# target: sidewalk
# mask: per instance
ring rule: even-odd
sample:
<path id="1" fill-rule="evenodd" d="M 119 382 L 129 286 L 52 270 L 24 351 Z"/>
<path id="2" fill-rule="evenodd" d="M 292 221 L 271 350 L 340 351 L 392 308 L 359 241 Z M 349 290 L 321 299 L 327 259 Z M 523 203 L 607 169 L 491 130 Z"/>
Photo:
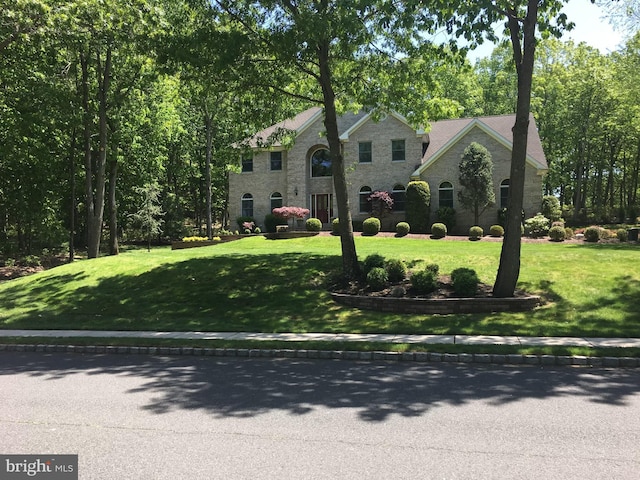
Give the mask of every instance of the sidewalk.
<path id="1" fill-rule="evenodd" d="M 640 348 L 640 338 L 603 338 L 492 336 L 446 335 L 371 334 L 296 333 L 213 332 L 165 332 L 143 331 L 101 331 L 79 330 L 0 330 L 0 344 L 3 337 L 38 337 L 61 338 L 87 337 L 92 338 L 135 338 L 201 340 L 271 340 L 296 342 L 313 341 L 342 342 L 371 342 L 425 344 L 490 345 L 539 346 L 572 346 L 597 348 L 601 347 Z"/>

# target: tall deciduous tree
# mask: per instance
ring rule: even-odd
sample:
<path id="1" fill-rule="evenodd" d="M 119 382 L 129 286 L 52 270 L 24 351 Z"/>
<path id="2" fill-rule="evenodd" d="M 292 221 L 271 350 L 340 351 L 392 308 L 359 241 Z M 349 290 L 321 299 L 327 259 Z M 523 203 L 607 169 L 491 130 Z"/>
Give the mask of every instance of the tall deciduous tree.
<path id="1" fill-rule="evenodd" d="M 394 59 L 391 55 L 395 50 L 397 41 L 410 45 L 412 39 L 382 35 L 381 29 L 392 31 L 391 25 L 403 27 L 396 19 L 403 7 L 397 2 L 371 0 L 358 2 L 298 0 L 231 1 L 217 0 L 211 3 L 241 36 L 229 35 L 234 44 L 227 49 L 237 53 L 231 64 L 254 88 L 261 87 L 268 91 L 291 96 L 323 107 L 326 136 L 332 162 L 332 172 L 340 225 L 343 273 L 347 277 L 356 277 L 359 271 L 347 191 L 347 182 L 338 128 L 338 115 L 349 108 L 356 109 L 361 106 L 376 107 L 382 104 L 395 108 L 410 94 L 416 100 L 408 114 L 412 120 L 423 118 L 422 113 L 442 109 L 442 105 L 427 95 L 420 85 L 431 77 L 428 71 L 411 76 L 409 71 L 413 63 Z"/>

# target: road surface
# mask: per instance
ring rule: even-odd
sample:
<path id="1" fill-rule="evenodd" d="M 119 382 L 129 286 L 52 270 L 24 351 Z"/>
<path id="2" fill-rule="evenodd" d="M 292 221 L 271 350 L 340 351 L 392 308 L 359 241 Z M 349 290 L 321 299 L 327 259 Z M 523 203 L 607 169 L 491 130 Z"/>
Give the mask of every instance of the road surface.
<path id="1" fill-rule="evenodd" d="M 5 352 L 0 354 L 0 454 L 78 454 L 80 479 L 414 479 L 640 479 L 640 370 L 434 364 L 284 359 L 57 354 Z"/>

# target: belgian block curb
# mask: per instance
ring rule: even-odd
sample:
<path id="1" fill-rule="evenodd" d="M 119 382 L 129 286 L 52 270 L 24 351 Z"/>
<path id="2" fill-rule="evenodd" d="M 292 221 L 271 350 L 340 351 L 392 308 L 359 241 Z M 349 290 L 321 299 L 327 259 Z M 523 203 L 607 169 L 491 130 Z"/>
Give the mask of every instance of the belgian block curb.
<path id="1" fill-rule="evenodd" d="M 246 349 L 224 348 L 190 347 L 107 346 L 95 346 L 27 344 L 0 344 L 0 352 L 30 352 L 55 353 L 152 355 L 171 356 L 202 356 L 259 358 L 257 357 L 304 359 L 315 359 L 361 361 L 384 361 L 426 363 L 489 364 L 498 365 L 571 366 L 617 368 L 640 368 L 640 358 L 632 357 L 599 357 L 509 354 L 481 354 L 459 353 L 363 351 L 334 350 L 282 349 Z"/>

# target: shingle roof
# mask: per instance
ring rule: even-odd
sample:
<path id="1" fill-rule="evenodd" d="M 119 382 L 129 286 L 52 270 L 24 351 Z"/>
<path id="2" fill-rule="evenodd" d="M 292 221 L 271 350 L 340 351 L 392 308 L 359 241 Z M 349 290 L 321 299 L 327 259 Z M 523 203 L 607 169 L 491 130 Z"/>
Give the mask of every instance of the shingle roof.
<path id="1" fill-rule="evenodd" d="M 432 122 L 429 134 L 429 146 L 422 160 L 421 172 L 431 163 L 440 156 L 462 136 L 476 125 L 509 148 L 512 148 L 512 131 L 515 121 L 515 114 L 505 115 L 447 120 Z M 527 160 L 538 169 L 545 171 L 548 167 L 533 115 L 530 118 L 527 151 Z"/>

